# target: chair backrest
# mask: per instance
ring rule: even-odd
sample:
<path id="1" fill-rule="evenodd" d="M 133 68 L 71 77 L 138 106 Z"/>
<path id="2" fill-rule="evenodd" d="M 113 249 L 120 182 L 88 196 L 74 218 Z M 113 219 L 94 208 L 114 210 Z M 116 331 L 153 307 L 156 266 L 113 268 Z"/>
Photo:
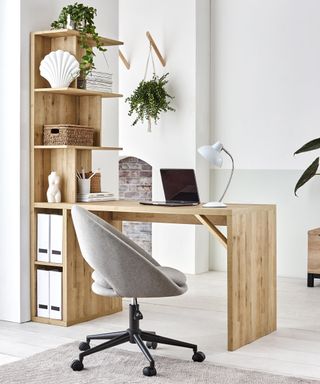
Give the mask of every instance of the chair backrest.
<path id="1" fill-rule="evenodd" d="M 179 294 L 179 287 L 156 267 L 160 265 L 149 255 L 145 251 L 115 228 L 97 216 L 79 206 L 72 206 L 72 217 L 80 248 L 83 256 L 89 265 L 101 275 L 108 283 L 117 295 L 124 297 L 152 297 L 173 296 Z"/>

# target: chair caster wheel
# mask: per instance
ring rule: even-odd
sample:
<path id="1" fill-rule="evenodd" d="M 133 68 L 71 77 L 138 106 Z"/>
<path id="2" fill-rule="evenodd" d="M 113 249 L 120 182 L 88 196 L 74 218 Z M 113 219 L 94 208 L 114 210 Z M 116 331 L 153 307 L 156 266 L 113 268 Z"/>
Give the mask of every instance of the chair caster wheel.
<path id="1" fill-rule="evenodd" d="M 90 346 L 88 342 L 81 342 L 79 345 L 79 350 L 81 351 L 85 351 L 90 349 Z"/>
<path id="2" fill-rule="evenodd" d="M 83 370 L 84 366 L 82 362 L 79 360 L 73 360 L 72 364 L 71 362 L 71 367 L 73 371 L 79 371 Z"/>
<path id="3" fill-rule="evenodd" d="M 150 349 L 155 349 L 157 348 L 158 344 L 157 342 L 153 342 L 147 341 L 146 346 Z"/>
<path id="4" fill-rule="evenodd" d="M 155 376 L 157 373 L 156 369 L 153 367 L 147 366 L 149 367 L 145 367 L 143 370 L 143 375 L 148 376 Z"/>
<path id="5" fill-rule="evenodd" d="M 196 351 L 192 357 L 192 360 L 196 362 L 202 362 L 204 361 L 206 357 L 204 353 L 200 351 L 197 351 L 197 353 Z"/>

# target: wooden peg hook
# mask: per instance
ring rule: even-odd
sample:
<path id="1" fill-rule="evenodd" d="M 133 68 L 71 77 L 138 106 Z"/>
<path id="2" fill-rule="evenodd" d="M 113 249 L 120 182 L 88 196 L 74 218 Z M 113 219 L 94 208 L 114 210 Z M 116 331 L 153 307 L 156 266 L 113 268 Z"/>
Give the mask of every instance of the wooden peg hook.
<path id="1" fill-rule="evenodd" d="M 161 54 L 154 40 L 149 31 L 148 32 L 147 30 L 146 35 L 152 47 L 163 67 L 167 66 L 166 65 L 166 61 Z"/>
<path id="2" fill-rule="evenodd" d="M 130 64 L 129 62 L 124 55 L 120 49 L 118 51 L 119 57 L 125 66 L 129 71 L 130 68 Z"/>

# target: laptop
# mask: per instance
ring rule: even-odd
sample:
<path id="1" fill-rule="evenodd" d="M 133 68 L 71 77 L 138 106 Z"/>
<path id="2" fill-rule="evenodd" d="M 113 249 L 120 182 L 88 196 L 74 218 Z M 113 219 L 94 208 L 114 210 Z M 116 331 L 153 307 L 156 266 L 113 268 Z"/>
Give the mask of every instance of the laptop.
<path id="1" fill-rule="evenodd" d="M 195 173 L 193 169 L 160 169 L 160 171 L 163 187 L 165 197 L 166 201 L 141 201 L 140 204 L 148 205 L 163 206 L 194 206 L 199 204 L 200 202 L 196 180 Z"/>

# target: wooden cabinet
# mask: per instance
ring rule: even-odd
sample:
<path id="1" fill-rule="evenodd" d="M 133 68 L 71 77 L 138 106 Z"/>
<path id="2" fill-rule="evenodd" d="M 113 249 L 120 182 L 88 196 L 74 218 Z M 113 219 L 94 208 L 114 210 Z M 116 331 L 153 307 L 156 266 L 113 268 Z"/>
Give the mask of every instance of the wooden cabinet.
<path id="1" fill-rule="evenodd" d="M 101 146 L 101 114 L 102 98 L 113 98 L 123 96 L 116 93 L 110 93 L 82 90 L 77 88 L 76 80 L 67 88 L 52 89 L 47 81 L 40 75 L 39 66 L 41 61 L 48 53 L 59 49 L 68 51 L 80 60 L 82 53 L 79 44 L 79 32 L 67 30 L 37 32 L 31 33 L 31 154 L 30 159 L 31 171 L 30 175 L 31 181 L 31 310 L 32 320 L 48 323 L 63 325 L 69 325 L 121 310 L 121 300 L 117 298 L 110 298 L 94 295 L 91 290 L 91 270 L 82 257 L 79 249 L 70 214 L 70 209 L 66 209 L 63 203 L 76 203 L 76 171 L 83 167 L 87 170 L 92 170 L 92 150 L 118 150 L 122 148 L 107 146 Z M 37 276 L 36 272 L 38 268 L 51 269 L 59 269 L 62 273 L 63 288 L 62 309 L 62 320 L 53 320 L 37 316 L 36 302 Z M 46 262 L 40 262 L 36 260 L 37 228 L 37 213 L 59 214 L 63 216 L 63 260 L 61 264 Z M 62 145 L 50 146 L 43 145 L 43 126 L 48 124 L 73 124 L 86 125 L 94 128 L 94 145 L 90 147 L 82 146 L 66 146 Z M 47 203 L 46 193 L 48 186 L 48 175 L 54 169 L 61 178 L 61 185 L 62 203 Z M 121 45 L 122 42 L 102 37 L 103 46 Z M 108 220 L 107 213 L 100 213 L 103 218 Z"/>
<path id="2" fill-rule="evenodd" d="M 314 278 L 320 278 L 320 228 L 317 228 L 312 230 L 308 231 L 308 286 L 313 288 L 314 284 Z"/>

